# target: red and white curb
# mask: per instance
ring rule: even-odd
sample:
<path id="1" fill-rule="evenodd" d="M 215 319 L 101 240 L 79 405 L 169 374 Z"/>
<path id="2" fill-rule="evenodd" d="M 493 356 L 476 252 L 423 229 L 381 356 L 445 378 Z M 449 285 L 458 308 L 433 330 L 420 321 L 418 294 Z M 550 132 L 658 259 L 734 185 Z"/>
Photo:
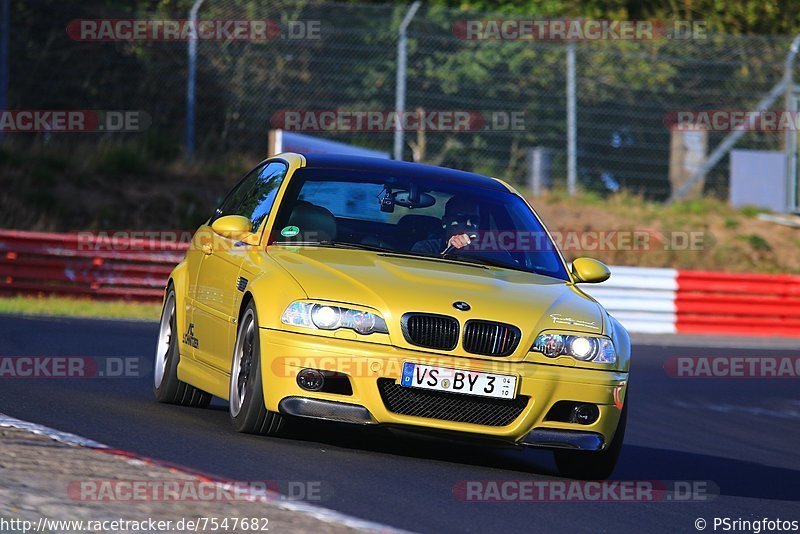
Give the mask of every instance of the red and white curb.
<path id="1" fill-rule="evenodd" d="M 608 281 L 597 285 L 585 285 L 580 287 L 596 299 L 631 332 L 662 334 L 730 334 L 739 335 L 800 337 L 800 275 L 745 274 L 653 268 L 611 267 L 612 276 Z"/>
<path id="2" fill-rule="evenodd" d="M 218 485 L 222 491 L 230 481 L 224 481 L 217 477 L 185 467 L 139 455 L 132 452 L 113 448 L 93 440 L 35 423 L 22 420 L 0 413 L 0 428 L 13 428 L 48 437 L 61 443 L 94 450 L 115 456 L 132 465 L 146 465 L 168 469 L 173 472 L 195 477 L 204 482 Z M 258 489 L 247 499 L 254 502 L 266 500 L 277 508 L 310 516 L 321 521 L 357 529 L 387 533 L 402 533 L 407 532 L 389 526 L 347 515 L 339 512 L 300 501 L 286 501 L 279 493 L 268 490 Z"/>

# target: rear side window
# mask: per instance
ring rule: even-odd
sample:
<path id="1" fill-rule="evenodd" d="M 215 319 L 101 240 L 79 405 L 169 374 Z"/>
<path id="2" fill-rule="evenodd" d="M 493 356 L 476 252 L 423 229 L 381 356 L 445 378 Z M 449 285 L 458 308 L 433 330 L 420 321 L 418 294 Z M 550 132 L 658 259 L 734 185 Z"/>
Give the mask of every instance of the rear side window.
<path id="1" fill-rule="evenodd" d="M 246 175 L 228 195 L 216 212 L 212 220 L 228 215 L 239 215 L 248 218 L 251 222 L 251 232 L 258 231 L 271 210 L 278 191 L 288 170 L 286 164 L 279 162 L 272 162 L 265 165 L 261 165 Z"/>

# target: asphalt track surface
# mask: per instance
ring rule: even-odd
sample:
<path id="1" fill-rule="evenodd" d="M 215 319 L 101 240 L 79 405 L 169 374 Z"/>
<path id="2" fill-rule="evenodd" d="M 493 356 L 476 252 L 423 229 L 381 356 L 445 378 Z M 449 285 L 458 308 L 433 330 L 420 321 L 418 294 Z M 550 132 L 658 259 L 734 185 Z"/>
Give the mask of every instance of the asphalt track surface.
<path id="1" fill-rule="evenodd" d="M 713 518 L 800 520 L 800 383 L 798 378 L 764 379 L 702 379 L 670 378 L 663 368 L 670 356 L 799 356 L 799 348 L 753 349 L 653 345 L 635 345 L 628 432 L 615 480 L 702 481 L 719 488 L 719 495 L 702 501 L 610 502 L 466 502 L 455 497 L 453 488 L 463 480 L 557 480 L 550 452 L 477 446 L 413 435 L 329 425 L 303 425 L 287 438 L 264 438 L 237 434 L 230 430 L 226 405 L 216 400 L 209 409 L 193 409 L 157 404 L 152 398 L 150 371 L 142 378 L 90 379 L 0 379 L 0 412 L 96 440 L 110 446 L 236 480 L 322 481 L 325 498 L 319 505 L 357 517 L 415 532 L 696 532 L 695 520 L 705 518 L 708 532 L 714 532 Z M 78 355 L 151 358 L 157 331 L 157 324 L 111 321 L 0 317 L 0 356 Z"/>

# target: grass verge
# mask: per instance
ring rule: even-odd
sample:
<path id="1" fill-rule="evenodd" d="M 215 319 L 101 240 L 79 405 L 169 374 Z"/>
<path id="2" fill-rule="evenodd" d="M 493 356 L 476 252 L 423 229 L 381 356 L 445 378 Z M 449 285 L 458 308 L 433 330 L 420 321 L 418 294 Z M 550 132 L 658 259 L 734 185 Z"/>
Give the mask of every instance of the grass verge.
<path id="1" fill-rule="evenodd" d="M 36 315 L 113 319 L 151 320 L 156 321 L 160 318 L 161 303 L 144 303 L 121 301 L 98 301 L 86 299 L 76 299 L 52 296 L 30 297 L 17 296 L 0 298 L 0 314 Z"/>
<path id="2" fill-rule="evenodd" d="M 722 199 L 704 198 L 667 205 L 646 200 L 624 192 L 604 199 L 586 192 L 571 198 L 562 192 L 555 191 L 530 200 L 552 232 L 560 234 L 562 240 L 559 244 L 568 261 L 583 256 L 590 256 L 612 265 L 618 265 L 754 273 L 785 273 L 800 274 L 800 230 L 757 219 L 760 209 L 752 207 L 732 208 Z"/>

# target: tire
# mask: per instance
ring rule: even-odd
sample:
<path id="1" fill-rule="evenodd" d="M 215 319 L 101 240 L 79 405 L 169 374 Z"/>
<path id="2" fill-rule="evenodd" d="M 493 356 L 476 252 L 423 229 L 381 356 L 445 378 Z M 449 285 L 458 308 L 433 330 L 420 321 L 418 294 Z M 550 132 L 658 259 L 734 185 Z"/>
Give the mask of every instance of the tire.
<path id="1" fill-rule="evenodd" d="M 210 403 L 212 395 L 179 380 L 177 376 L 177 369 L 180 358 L 179 345 L 179 333 L 177 327 L 175 291 L 171 282 L 168 287 L 160 322 L 159 334 L 154 363 L 154 380 L 153 389 L 155 397 L 158 402 L 173 404 L 184 406 L 205 408 Z"/>
<path id="2" fill-rule="evenodd" d="M 627 395 L 613 440 L 606 450 L 598 452 L 563 450 L 554 450 L 554 458 L 560 475 L 564 477 L 585 480 L 604 480 L 611 476 L 616 466 L 623 444 L 627 421 L 628 400 Z"/>
<path id="3" fill-rule="evenodd" d="M 280 433 L 286 424 L 284 418 L 278 413 L 267 410 L 264 403 L 264 388 L 262 378 L 260 344 L 258 332 L 258 320 L 254 302 L 250 301 L 244 310 L 237 334 L 231 365 L 229 414 L 233 428 L 236 432 L 260 435 L 275 435 Z"/>

